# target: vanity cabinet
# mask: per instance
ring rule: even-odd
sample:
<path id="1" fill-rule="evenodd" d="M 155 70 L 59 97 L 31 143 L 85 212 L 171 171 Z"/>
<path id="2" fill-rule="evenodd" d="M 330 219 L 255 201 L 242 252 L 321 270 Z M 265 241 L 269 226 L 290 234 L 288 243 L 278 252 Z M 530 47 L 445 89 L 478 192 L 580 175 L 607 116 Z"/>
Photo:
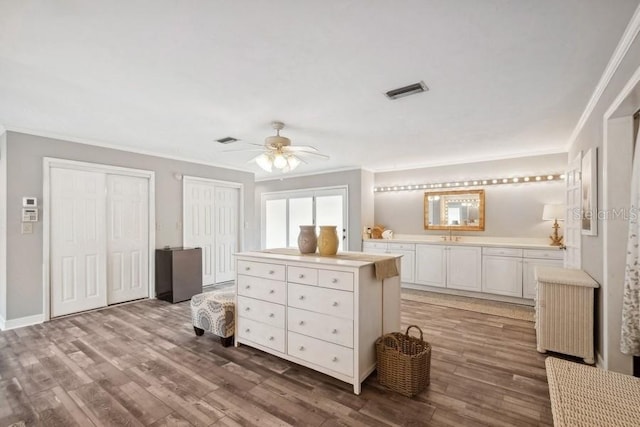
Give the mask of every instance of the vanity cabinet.
<path id="1" fill-rule="evenodd" d="M 476 292 L 481 290 L 481 247 L 463 246 L 427 245 L 419 244 L 416 247 L 416 277 L 415 283 L 438 287 Z"/>
<path id="2" fill-rule="evenodd" d="M 482 287 L 482 292 L 522 298 L 523 270 L 522 249 L 508 248 L 483 248 Z"/>
<path id="3" fill-rule="evenodd" d="M 535 275 L 536 268 L 552 267 L 555 268 L 562 268 L 564 255 L 563 251 L 555 250 L 540 250 L 524 249 L 523 270 L 523 298 L 530 299 L 535 299 L 537 283 Z"/>
<path id="4" fill-rule="evenodd" d="M 402 255 L 401 262 L 401 282 L 406 283 L 415 283 L 415 244 L 409 243 L 395 243 L 380 241 L 382 242 L 363 242 L 363 252 L 369 253 L 390 254 L 395 254 Z"/>
<path id="5" fill-rule="evenodd" d="M 483 253 L 482 292 L 528 299 L 534 299 L 536 295 L 536 286 L 535 271 L 537 267 L 562 267 L 563 261 L 563 252 L 556 250 L 485 247 Z"/>

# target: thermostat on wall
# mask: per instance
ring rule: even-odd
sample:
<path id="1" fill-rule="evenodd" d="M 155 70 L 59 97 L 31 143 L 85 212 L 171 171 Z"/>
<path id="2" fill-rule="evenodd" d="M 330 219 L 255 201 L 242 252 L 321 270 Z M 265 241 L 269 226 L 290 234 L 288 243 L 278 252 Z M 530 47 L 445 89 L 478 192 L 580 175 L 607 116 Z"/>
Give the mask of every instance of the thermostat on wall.
<path id="1" fill-rule="evenodd" d="M 23 207 L 37 207 L 37 198 L 35 197 L 23 197 Z"/>

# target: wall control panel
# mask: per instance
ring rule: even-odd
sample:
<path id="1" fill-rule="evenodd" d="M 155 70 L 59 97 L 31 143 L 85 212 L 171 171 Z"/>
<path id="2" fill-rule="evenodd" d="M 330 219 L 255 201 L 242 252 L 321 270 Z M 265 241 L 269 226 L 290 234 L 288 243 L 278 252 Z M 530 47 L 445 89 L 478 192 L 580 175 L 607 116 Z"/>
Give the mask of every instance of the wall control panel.
<path id="1" fill-rule="evenodd" d="M 22 222 L 37 222 L 38 220 L 38 209 L 36 208 L 22 208 Z"/>

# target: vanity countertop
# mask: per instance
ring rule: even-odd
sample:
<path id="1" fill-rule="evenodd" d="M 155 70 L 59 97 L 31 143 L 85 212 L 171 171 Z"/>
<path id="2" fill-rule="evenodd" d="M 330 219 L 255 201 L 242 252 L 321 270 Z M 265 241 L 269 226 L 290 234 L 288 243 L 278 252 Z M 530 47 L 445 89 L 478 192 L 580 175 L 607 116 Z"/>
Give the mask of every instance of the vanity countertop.
<path id="1" fill-rule="evenodd" d="M 552 246 L 548 243 L 548 239 L 532 238 L 489 237 L 469 236 L 452 236 L 453 240 L 443 240 L 443 236 L 448 239 L 448 234 L 444 235 L 406 235 L 396 234 L 393 239 L 363 239 L 363 242 L 382 243 L 400 243 L 423 244 L 471 246 L 496 247 L 531 249 L 561 250 L 560 246 Z"/>

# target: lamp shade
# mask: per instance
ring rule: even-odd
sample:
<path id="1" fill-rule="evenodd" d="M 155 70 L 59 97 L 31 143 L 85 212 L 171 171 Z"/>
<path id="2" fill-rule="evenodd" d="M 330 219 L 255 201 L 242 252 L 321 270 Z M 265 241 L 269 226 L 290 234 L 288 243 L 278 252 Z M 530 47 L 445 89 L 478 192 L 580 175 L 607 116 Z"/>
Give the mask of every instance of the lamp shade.
<path id="1" fill-rule="evenodd" d="M 543 211 L 542 219 L 546 221 L 549 220 L 551 221 L 556 220 L 562 221 L 565 217 L 565 206 L 562 204 L 545 204 Z"/>

